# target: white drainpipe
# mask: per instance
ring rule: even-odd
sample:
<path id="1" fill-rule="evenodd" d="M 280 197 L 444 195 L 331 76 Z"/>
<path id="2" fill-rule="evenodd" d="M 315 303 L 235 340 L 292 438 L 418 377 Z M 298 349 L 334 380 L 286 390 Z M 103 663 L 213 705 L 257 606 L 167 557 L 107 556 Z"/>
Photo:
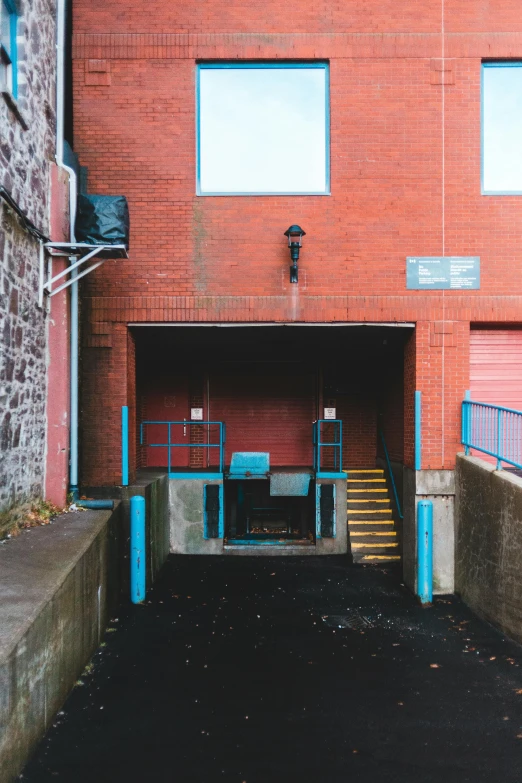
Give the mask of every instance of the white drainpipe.
<path id="1" fill-rule="evenodd" d="M 75 171 L 63 163 L 65 97 L 64 93 L 65 73 L 65 48 L 66 0 L 57 0 L 57 66 L 56 89 L 57 93 L 56 106 L 57 121 L 56 144 L 56 159 L 57 165 L 67 171 L 69 176 L 69 205 L 70 227 L 70 242 L 75 243 L 75 236 L 74 232 L 77 203 L 77 179 Z M 70 299 L 70 460 L 70 469 L 69 490 L 73 495 L 73 499 L 77 500 L 79 495 L 78 478 L 78 360 L 79 314 L 78 283 L 74 282 L 70 287 L 71 294 Z M 77 270 L 72 270 L 71 275 L 72 280 L 77 276 Z"/>

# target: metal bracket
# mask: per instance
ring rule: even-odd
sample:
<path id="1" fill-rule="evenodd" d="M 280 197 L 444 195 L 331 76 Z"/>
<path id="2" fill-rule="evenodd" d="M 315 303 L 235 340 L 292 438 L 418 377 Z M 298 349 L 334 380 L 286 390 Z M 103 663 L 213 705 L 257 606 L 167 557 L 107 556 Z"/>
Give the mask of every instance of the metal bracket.
<path id="1" fill-rule="evenodd" d="M 40 276 L 39 307 L 43 306 L 44 295 L 51 297 L 65 289 L 104 263 L 106 259 L 128 258 L 126 245 L 95 245 L 84 243 L 46 242 L 40 244 Z M 66 257 L 70 260 L 77 258 L 75 262 L 53 277 L 52 266 L 52 257 Z M 97 257 L 96 262 L 57 287 L 53 288 L 55 283 L 77 269 L 88 260 Z M 45 267 L 44 250 L 47 250 L 50 255 L 47 271 L 47 278 L 45 282 Z"/>

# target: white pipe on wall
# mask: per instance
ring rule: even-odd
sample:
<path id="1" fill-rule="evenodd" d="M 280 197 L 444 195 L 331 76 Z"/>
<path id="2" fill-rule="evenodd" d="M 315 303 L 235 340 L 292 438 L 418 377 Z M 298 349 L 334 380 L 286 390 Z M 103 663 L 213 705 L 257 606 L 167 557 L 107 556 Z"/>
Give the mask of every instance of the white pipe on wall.
<path id="1" fill-rule="evenodd" d="M 57 0 L 57 45 L 56 111 L 57 115 L 56 158 L 57 165 L 67 171 L 69 176 L 69 200 L 70 242 L 75 243 L 75 225 L 77 202 L 77 173 L 63 162 L 64 142 L 65 98 L 65 50 L 66 0 Z M 70 443 L 70 469 L 69 490 L 73 495 L 73 499 L 77 500 L 79 495 L 78 478 L 78 396 L 79 308 L 78 283 L 74 282 L 70 287 Z M 77 270 L 72 270 L 71 279 L 77 277 Z"/>

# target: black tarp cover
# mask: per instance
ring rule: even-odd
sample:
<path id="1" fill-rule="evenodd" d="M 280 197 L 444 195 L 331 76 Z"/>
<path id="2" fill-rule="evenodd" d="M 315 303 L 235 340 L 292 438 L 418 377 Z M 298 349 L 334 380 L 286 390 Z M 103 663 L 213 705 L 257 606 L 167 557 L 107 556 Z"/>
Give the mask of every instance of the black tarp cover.
<path id="1" fill-rule="evenodd" d="M 79 194 L 75 230 L 76 241 L 89 244 L 124 245 L 128 248 L 129 242 L 129 213 L 127 199 L 123 196 Z"/>

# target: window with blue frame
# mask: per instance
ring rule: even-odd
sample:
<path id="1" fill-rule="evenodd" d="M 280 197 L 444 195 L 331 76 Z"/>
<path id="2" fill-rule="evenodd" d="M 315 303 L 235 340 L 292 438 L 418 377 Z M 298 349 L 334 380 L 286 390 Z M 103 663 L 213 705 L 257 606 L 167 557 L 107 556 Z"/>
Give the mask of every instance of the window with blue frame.
<path id="1" fill-rule="evenodd" d="M 9 0 L 0 0 L 0 88 L 2 92 L 7 92 L 17 99 L 17 15 L 15 5 Z"/>
<path id="2" fill-rule="evenodd" d="M 257 63 L 219 63 L 199 64 L 197 70 L 197 194 L 202 195 L 325 195 L 329 193 L 329 73 L 327 63 Z"/>
<path id="3" fill-rule="evenodd" d="M 488 195 L 499 195 L 522 194 L 522 61 L 521 62 L 483 63 L 482 70 L 482 193 Z"/>

